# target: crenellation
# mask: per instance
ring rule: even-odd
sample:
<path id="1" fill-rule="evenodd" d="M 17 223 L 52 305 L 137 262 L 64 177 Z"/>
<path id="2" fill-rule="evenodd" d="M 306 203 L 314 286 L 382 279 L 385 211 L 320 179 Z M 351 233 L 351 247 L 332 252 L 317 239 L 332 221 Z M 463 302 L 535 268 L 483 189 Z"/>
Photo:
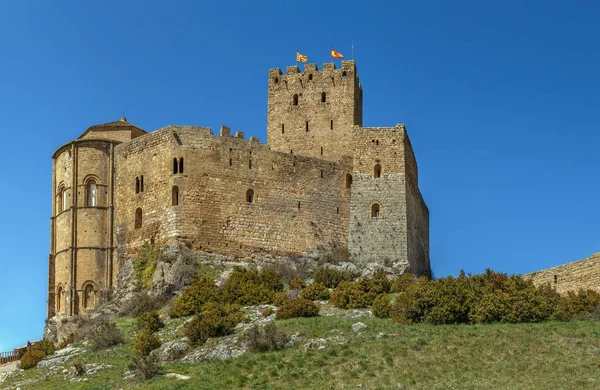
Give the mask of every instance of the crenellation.
<path id="1" fill-rule="evenodd" d="M 124 120 L 90 127 L 80 138 L 59 148 L 53 156 L 53 215 L 51 219 L 51 252 L 49 258 L 49 315 L 59 314 L 74 315 L 93 307 L 98 290 L 112 287 L 120 266 L 125 260 L 134 257 L 144 243 L 153 238 L 161 246 L 177 241 L 188 243 L 195 250 L 218 253 L 233 259 L 259 254 L 292 255 L 327 252 L 339 248 L 349 251 L 350 260 L 361 266 L 374 263 L 420 274 L 429 274 L 429 213 L 418 188 L 415 159 L 404 126 L 362 128 L 362 92 L 354 61 L 343 61 L 340 70 L 332 63 L 324 64 L 321 72 L 316 64 L 306 64 L 302 73 L 297 66 L 286 67 L 286 75 L 279 69 L 269 69 L 268 87 L 267 142 L 263 145 L 255 135 L 246 140 L 243 133 L 222 125 L 217 136 L 207 127 L 170 125 L 148 133 Z"/>

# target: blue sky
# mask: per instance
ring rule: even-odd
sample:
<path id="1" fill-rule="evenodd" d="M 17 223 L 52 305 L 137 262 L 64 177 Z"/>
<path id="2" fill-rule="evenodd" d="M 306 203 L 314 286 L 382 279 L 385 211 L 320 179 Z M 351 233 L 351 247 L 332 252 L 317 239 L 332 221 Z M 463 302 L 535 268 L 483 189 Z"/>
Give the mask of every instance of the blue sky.
<path id="1" fill-rule="evenodd" d="M 291 2 L 105 1 L 101 2 L 4 0 L 0 2 L 0 126 L 4 148 L 0 156 L 0 207 L 4 223 L 0 224 L 0 352 L 40 337 L 45 317 L 51 205 L 51 156 L 56 148 L 80 135 L 90 125 L 117 120 L 123 111 L 130 122 L 150 131 L 169 124 L 209 125 L 215 131 L 223 124 L 266 140 L 267 69 L 294 64 L 296 48 L 320 65 L 329 61 L 329 49 L 332 45 L 349 59 L 353 40 L 357 65 L 364 92 L 364 126 L 390 126 L 405 122 L 418 160 L 421 190 L 431 212 L 431 263 L 437 277 L 461 271 L 482 272 L 486 267 L 510 273 L 523 273 L 583 258 L 600 250 L 600 183 L 598 179 L 600 131 L 600 55 L 598 50 L 600 3 L 592 1 L 489 1 Z"/>

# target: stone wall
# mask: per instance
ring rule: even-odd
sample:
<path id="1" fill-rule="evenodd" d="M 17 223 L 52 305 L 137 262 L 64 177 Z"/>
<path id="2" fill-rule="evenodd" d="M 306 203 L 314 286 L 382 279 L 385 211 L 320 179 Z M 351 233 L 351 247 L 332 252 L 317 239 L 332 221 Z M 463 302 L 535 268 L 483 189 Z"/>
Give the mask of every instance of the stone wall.
<path id="1" fill-rule="evenodd" d="M 548 283 L 558 292 L 563 294 L 569 291 L 576 291 L 580 289 L 591 289 L 600 293 L 600 253 L 596 253 L 588 258 L 543 270 L 523 275 L 522 276 L 527 279 L 531 279 L 536 285 L 540 285 Z"/>

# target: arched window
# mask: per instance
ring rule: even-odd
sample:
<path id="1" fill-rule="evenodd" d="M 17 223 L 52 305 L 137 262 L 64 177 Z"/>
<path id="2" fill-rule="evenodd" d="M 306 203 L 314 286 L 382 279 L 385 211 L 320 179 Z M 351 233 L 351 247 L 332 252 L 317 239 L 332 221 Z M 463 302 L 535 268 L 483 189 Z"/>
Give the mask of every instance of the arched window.
<path id="1" fill-rule="evenodd" d="M 61 304 L 63 292 L 62 286 L 59 286 L 57 291 L 56 298 L 56 313 L 60 313 L 62 308 L 62 304 Z"/>
<path id="2" fill-rule="evenodd" d="M 140 177 L 140 192 L 144 192 L 144 177 L 142 174 Z"/>
<path id="3" fill-rule="evenodd" d="M 298 106 L 298 94 L 294 94 L 293 97 L 293 104 L 294 106 Z"/>
<path id="4" fill-rule="evenodd" d="M 374 168 L 374 178 L 380 178 L 381 176 L 381 171 L 382 169 L 380 164 L 376 164 Z"/>
<path id="5" fill-rule="evenodd" d="M 182 158 L 180 158 L 179 163 L 179 173 L 183 173 L 184 171 L 184 159 Z"/>
<path id="6" fill-rule="evenodd" d="M 86 184 L 85 191 L 85 205 L 90 207 L 94 207 L 97 206 L 97 187 L 96 180 L 94 179 L 89 179 Z"/>
<path id="7" fill-rule="evenodd" d="M 324 102 L 322 103 L 326 102 L 326 92 L 322 92 L 321 97 L 321 102 Z"/>
<path id="8" fill-rule="evenodd" d="M 179 190 L 178 186 L 173 186 L 172 189 L 172 206 L 177 206 L 179 203 Z"/>
<path id="9" fill-rule="evenodd" d="M 248 203 L 254 203 L 254 191 L 252 189 L 248 189 L 246 193 L 246 199 Z"/>
<path id="10" fill-rule="evenodd" d="M 351 174 L 347 174 L 346 177 L 346 188 L 349 189 L 351 188 L 352 184 L 352 176 Z"/>
<path id="11" fill-rule="evenodd" d="M 61 183 L 57 192 L 58 193 L 57 198 L 58 196 L 57 203 L 57 214 L 62 212 L 66 210 L 67 208 L 67 192 L 66 188 L 63 183 L 62 185 Z"/>
<path id="12" fill-rule="evenodd" d="M 174 158 L 173 161 L 173 174 L 177 174 L 178 172 L 178 163 L 177 158 Z"/>
<path id="13" fill-rule="evenodd" d="M 95 304 L 95 297 L 94 288 L 92 284 L 88 284 L 84 287 L 83 296 L 83 305 L 84 309 L 89 309 L 94 308 Z"/>
<path id="14" fill-rule="evenodd" d="M 141 208 L 137 208 L 135 212 L 135 229 L 138 229 L 142 227 L 142 210 Z"/>
<path id="15" fill-rule="evenodd" d="M 380 217 L 380 208 L 379 204 L 376 203 L 372 205 L 371 212 L 371 218 L 379 219 L 378 218 Z"/>
<path id="16" fill-rule="evenodd" d="M 139 177 L 136 177 L 135 184 L 135 192 L 137 195 L 140 191 L 140 181 Z"/>

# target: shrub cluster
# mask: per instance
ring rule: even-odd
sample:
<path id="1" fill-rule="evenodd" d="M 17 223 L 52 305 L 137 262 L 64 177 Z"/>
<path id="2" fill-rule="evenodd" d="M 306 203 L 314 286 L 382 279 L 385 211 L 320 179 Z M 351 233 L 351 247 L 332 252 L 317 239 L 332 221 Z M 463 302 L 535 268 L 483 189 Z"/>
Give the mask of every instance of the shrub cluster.
<path id="1" fill-rule="evenodd" d="M 289 282 L 289 285 L 290 289 L 302 289 L 306 287 L 306 284 L 304 280 L 298 276 L 297 276 Z"/>
<path id="2" fill-rule="evenodd" d="M 244 334 L 244 340 L 248 346 L 249 351 L 263 352 L 284 349 L 290 339 L 289 335 L 278 330 L 275 324 L 271 322 L 266 325 L 261 333 L 260 329 L 256 326 L 251 328 Z"/>
<path id="3" fill-rule="evenodd" d="M 159 315 L 157 311 L 148 311 L 150 312 L 145 312 L 138 316 L 136 322 L 138 332 L 146 329 L 152 332 L 158 331 L 163 325 L 160 320 Z"/>
<path id="4" fill-rule="evenodd" d="M 27 351 L 23 355 L 20 360 L 20 369 L 27 369 L 35 367 L 44 357 L 51 355 L 55 352 L 55 347 L 53 343 L 48 340 L 43 340 L 36 343 Z"/>
<path id="5" fill-rule="evenodd" d="M 349 281 L 353 280 L 354 276 L 351 272 L 347 271 L 343 271 L 337 270 L 333 268 L 327 267 L 319 267 L 315 269 L 314 279 L 315 283 L 320 283 L 324 285 L 329 288 L 335 288 L 343 281 Z"/>
<path id="6" fill-rule="evenodd" d="M 233 333 L 235 326 L 244 320 L 244 315 L 239 305 L 233 304 L 228 304 L 212 302 L 208 302 L 202 308 L 201 312 L 195 315 L 191 322 L 186 324 L 184 331 L 185 335 L 195 344 L 202 344 L 210 337 L 218 337 L 228 335 Z"/>
<path id="7" fill-rule="evenodd" d="M 204 304 L 208 302 L 219 301 L 219 291 L 212 277 L 202 276 L 191 285 L 183 291 L 181 295 L 176 299 L 173 309 L 169 315 L 174 318 L 184 316 L 189 316 L 200 312 Z"/>
<path id="8" fill-rule="evenodd" d="M 89 328 L 89 338 L 94 339 L 93 349 L 98 350 L 105 349 L 125 342 L 124 335 L 114 322 L 113 323 L 103 319 L 96 322 L 93 322 Z"/>
<path id="9" fill-rule="evenodd" d="M 302 290 L 299 297 L 313 301 L 322 300 L 328 300 L 330 297 L 330 293 L 328 289 L 321 283 L 313 283 Z"/>
<path id="10" fill-rule="evenodd" d="M 397 320 L 404 323 L 426 322 L 436 324 L 477 323 L 504 322 L 509 323 L 536 322 L 550 319 L 567 320 L 580 313 L 590 311 L 600 302 L 600 295 L 592 291 L 582 291 L 561 296 L 547 286 L 536 287 L 532 281 L 523 279 L 519 276 L 508 276 L 502 273 L 497 273 L 488 269 L 483 275 L 466 275 L 463 271 L 457 278 L 447 277 L 432 281 L 423 277 L 418 279 L 416 283 L 406 286 L 405 291 L 397 297 L 390 314 Z"/>
<path id="11" fill-rule="evenodd" d="M 311 317 L 318 316 L 319 311 L 319 307 L 312 301 L 307 299 L 299 298 L 295 298 L 286 300 L 278 310 L 276 314 L 276 319 L 286 319 L 300 317 Z"/>
<path id="12" fill-rule="evenodd" d="M 136 354 L 140 356 L 148 356 L 150 352 L 158 348 L 163 344 L 155 332 L 157 332 L 163 324 L 160 320 L 159 315 L 157 311 L 149 311 L 151 312 L 146 312 L 139 315 L 136 321 L 137 329 L 136 342 L 134 348 Z"/>
<path id="13" fill-rule="evenodd" d="M 145 357 L 134 356 L 132 362 L 128 367 L 130 371 L 135 373 L 138 378 L 143 380 L 147 380 L 152 378 L 160 373 L 160 366 L 158 365 L 154 356 L 150 355 Z"/>
<path id="14" fill-rule="evenodd" d="M 364 308 L 372 305 L 373 301 L 377 295 L 385 292 L 380 284 L 376 283 L 374 279 L 361 278 L 353 282 L 345 281 L 340 283 L 331 295 L 330 301 L 334 306 L 345 309 L 354 308 Z"/>
<path id="15" fill-rule="evenodd" d="M 413 274 L 408 273 L 404 273 L 397 278 L 392 281 L 390 289 L 390 292 L 395 293 L 401 293 L 405 291 L 407 287 L 416 283 L 417 279 Z"/>

